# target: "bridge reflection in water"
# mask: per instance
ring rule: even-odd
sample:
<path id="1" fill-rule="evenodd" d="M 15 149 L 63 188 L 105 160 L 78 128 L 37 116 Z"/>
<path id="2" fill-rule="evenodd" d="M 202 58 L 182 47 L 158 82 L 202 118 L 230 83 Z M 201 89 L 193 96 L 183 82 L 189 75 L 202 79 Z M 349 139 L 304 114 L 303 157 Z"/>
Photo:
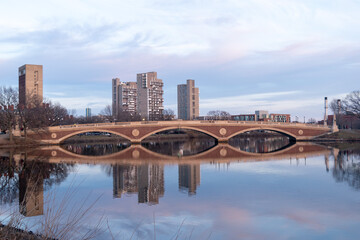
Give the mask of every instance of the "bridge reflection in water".
<path id="1" fill-rule="evenodd" d="M 243 151 L 227 144 L 220 144 L 206 151 L 193 156 L 178 157 L 174 156 L 167 156 L 153 152 L 139 145 L 131 146 L 120 152 L 103 156 L 82 156 L 69 152 L 58 146 L 43 147 L 16 154 L 3 153 L 3 159 L 9 159 L 10 166 L 2 166 L 2 169 L 11 169 L 12 174 L 3 172 L 2 175 L 12 178 L 18 176 L 18 183 L 14 183 L 19 190 L 19 203 L 21 213 L 26 216 L 43 215 L 44 188 L 51 186 L 50 180 L 60 182 L 65 180 L 75 163 L 94 164 L 102 164 L 113 177 L 113 198 L 120 198 L 125 195 L 138 194 L 138 203 L 144 203 L 149 205 L 158 204 L 160 198 L 165 194 L 164 179 L 164 166 L 170 164 L 178 164 L 178 183 L 179 191 L 186 192 L 190 195 L 195 195 L 198 187 L 201 182 L 200 167 L 203 162 L 217 165 L 222 163 L 229 164 L 236 162 L 280 160 L 304 159 L 315 156 L 325 156 L 325 169 L 330 170 L 329 158 L 334 160 L 333 175 L 336 179 L 343 179 L 350 175 L 345 172 L 352 171 L 347 165 L 344 157 L 349 156 L 336 149 L 308 143 L 297 143 L 287 148 L 269 153 L 252 153 Z M 360 182 L 358 180 L 353 187 L 360 186 Z M 0 192 L 3 201 L 6 193 Z"/>
<path id="2" fill-rule="evenodd" d="M 298 142 L 286 148 L 281 149 L 277 151 L 273 151 L 268 153 L 257 153 L 241 150 L 228 144 L 219 144 L 205 151 L 194 155 L 184 156 L 177 155 L 175 156 L 170 156 L 154 152 L 140 145 L 133 145 L 121 151 L 112 154 L 97 156 L 80 155 L 66 150 L 59 146 L 44 146 L 27 152 L 27 158 L 42 159 L 51 162 L 58 162 L 85 163 L 96 164 L 103 163 L 107 164 L 128 163 L 134 164 L 145 163 L 149 161 L 157 163 L 187 163 L 195 161 L 200 162 L 221 162 L 244 161 L 255 161 L 277 159 L 299 158 L 303 158 L 309 155 L 321 155 L 330 150 L 326 147 L 304 142 Z"/>

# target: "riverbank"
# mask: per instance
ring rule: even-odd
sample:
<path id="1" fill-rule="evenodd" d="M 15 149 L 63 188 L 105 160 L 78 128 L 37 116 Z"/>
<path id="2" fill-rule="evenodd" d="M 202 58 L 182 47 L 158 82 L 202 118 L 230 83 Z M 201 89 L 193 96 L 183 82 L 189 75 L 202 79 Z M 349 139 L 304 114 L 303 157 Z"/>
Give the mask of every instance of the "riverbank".
<path id="1" fill-rule="evenodd" d="M 40 235 L 36 234 L 31 231 L 27 231 L 17 228 L 0 224 L 0 239 L 9 239 L 14 240 L 18 239 L 25 240 L 41 240 L 46 239 Z M 47 239 L 51 240 L 52 239 L 46 238 Z"/>
<path id="2" fill-rule="evenodd" d="M 345 142 L 343 141 L 352 142 L 360 142 L 360 130 L 350 129 L 342 129 L 337 132 L 321 136 L 316 138 L 311 141 L 315 142 Z"/>

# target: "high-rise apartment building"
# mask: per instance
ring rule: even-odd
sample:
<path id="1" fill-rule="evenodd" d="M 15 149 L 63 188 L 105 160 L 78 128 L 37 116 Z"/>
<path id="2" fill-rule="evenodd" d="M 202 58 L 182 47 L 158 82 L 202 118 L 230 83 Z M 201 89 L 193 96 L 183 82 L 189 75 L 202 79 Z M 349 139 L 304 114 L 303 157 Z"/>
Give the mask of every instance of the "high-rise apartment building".
<path id="1" fill-rule="evenodd" d="M 164 108 L 163 105 L 163 84 L 162 80 L 157 78 L 157 72 L 150 72 L 146 73 L 141 73 L 137 74 L 137 111 L 140 115 L 142 119 L 151 120 L 158 120 L 162 118 L 162 113 Z"/>
<path id="2" fill-rule="evenodd" d="M 85 110 L 85 114 L 86 118 L 91 118 L 92 114 L 91 116 L 91 108 L 86 108 Z"/>
<path id="3" fill-rule="evenodd" d="M 177 86 L 178 104 L 178 119 L 188 120 L 192 120 L 198 117 L 199 115 L 199 89 L 195 87 L 195 80 L 188 79 L 186 84 L 181 84 Z"/>
<path id="4" fill-rule="evenodd" d="M 121 82 L 119 78 L 115 78 L 113 79 L 112 80 L 112 112 L 114 117 L 118 117 L 120 112 L 125 111 L 129 112 L 130 114 L 134 114 L 137 110 L 137 83 L 135 82 Z"/>
<path id="5" fill-rule="evenodd" d="M 30 104 L 29 100 L 30 101 L 34 100 L 42 102 L 43 100 L 43 66 L 41 65 L 36 65 L 26 64 L 18 68 L 19 82 L 19 104 L 24 105 Z"/>

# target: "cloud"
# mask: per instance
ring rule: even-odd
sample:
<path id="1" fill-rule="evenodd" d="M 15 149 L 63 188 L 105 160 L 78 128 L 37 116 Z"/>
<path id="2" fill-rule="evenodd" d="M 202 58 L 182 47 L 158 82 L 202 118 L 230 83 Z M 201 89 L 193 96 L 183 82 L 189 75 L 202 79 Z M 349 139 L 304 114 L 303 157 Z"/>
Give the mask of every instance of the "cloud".
<path id="1" fill-rule="evenodd" d="M 44 2 L 19 0 L 15 3 L 9 2 L 3 3 L 0 10 L 0 85 L 17 84 L 17 67 L 25 63 L 44 64 L 44 88 L 50 92 L 59 92 L 59 83 L 72 85 L 73 89 L 66 96 L 77 99 L 75 105 L 64 98 L 57 98 L 65 105 L 80 109 L 88 105 L 100 108 L 100 104 L 110 103 L 111 93 L 111 77 L 118 77 L 125 81 L 135 81 L 137 72 L 156 71 L 164 81 L 165 104 L 173 109 L 176 104 L 176 91 L 172 88 L 188 78 L 194 78 L 201 91 L 201 110 L 203 114 L 211 108 L 225 109 L 233 113 L 251 112 L 255 109 L 266 108 L 272 111 L 290 111 L 295 114 L 321 116 L 322 97 L 352 91 L 357 82 L 359 57 L 360 19 L 360 6 L 356 0 L 343 1 L 335 0 L 330 3 L 297 0 L 291 1 L 284 0 L 274 1 L 260 0 L 238 1 L 234 0 L 218 1 L 171 1 L 158 0 L 152 1 L 108 1 L 104 2 L 75 0 L 70 3 L 61 1 Z M 296 90 L 300 92 L 272 97 L 263 96 L 256 98 L 256 94 L 276 92 L 292 92 Z M 81 90 L 92 91 L 98 98 L 94 101 L 89 97 L 79 97 Z M 41 7 L 41 14 L 33 14 Z M 93 89 L 99 90 L 101 94 L 94 93 Z"/>
<path id="2" fill-rule="evenodd" d="M 85 113 L 85 108 L 89 107 L 92 108 L 93 113 L 96 114 L 100 112 L 106 105 L 111 104 L 111 99 L 107 98 L 88 96 L 85 96 L 81 97 L 53 97 L 50 99 L 54 102 L 58 102 L 65 107 L 70 110 L 76 110 L 78 115 L 84 115 Z"/>
<path id="3" fill-rule="evenodd" d="M 283 92 L 277 92 L 263 93 L 243 95 L 240 96 L 224 97 L 208 99 L 202 99 L 200 102 L 200 107 L 207 109 L 213 108 L 212 109 L 218 108 L 229 109 L 239 108 L 239 106 L 254 107 L 260 108 L 263 107 L 269 108 L 269 106 L 274 106 L 274 99 L 276 102 L 276 97 L 287 96 L 302 93 L 299 91 L 287 91 Z M 291 97 L 286 97 L 289 98 Z"/>
<path id="4" fill-rule="evenodd" d="M 66 93 L 62 92 L 47 92 L 46 94 L 49 96 L 59 97 L 64 96 L 66 96 Z"/>
<path id="5" fill-rule="evenodd" d="M 305 94 L 301 91 L 286 91 L 282 92 L 274 92 L 242 95 L 238 96 L 213 98 L 200 100 L 200 110 L 205 116 L 207 112 L 211 110 L 224 110 L 234 115 L 239 114 L 252 114 L 257 110 L 266 110 L 270 113 L 284 113 L 291 114 L 293 119 L 297 116 L 302 118 L 304 116 L 303 112 L 307 112 L 306 119 L 312 117 L 320 120 L 322 118 L 323 110 L 323 96 L 317 96 L 315 97 L 311 95 Z M 347 95 L 346 92 L 334 95 L 327 95 L 328 99 L 342 99 Z"/>

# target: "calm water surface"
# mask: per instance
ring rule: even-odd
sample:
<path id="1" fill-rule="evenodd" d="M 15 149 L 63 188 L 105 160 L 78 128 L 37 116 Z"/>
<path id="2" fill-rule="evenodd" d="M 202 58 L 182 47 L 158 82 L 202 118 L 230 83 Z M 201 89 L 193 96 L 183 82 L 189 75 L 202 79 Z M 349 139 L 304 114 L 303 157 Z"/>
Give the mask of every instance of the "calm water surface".
<path id="1" fill-rule="evenodd" d="M 85 205 L 96 202 L 89 215 L 78 229 L 82 231 L 96 224 L 96 220 L 101 218 L 106 219 L 101 226 L 105 231 L 96 239 L 112 239 L 111 234 L 116 235 L 116 239 L 164 239 L 344 239 L 358 239 L 360 235 L 360 148 L 350 148 L 346 150 L 301 143 L 291 144 L 288 139 L 275 138 L 259 139 L 240 138 L 231 140 L 230 145 L 218 145 L 212 140 L 183 140 L 145 143 L 141 146 L 132 146 L 110 143 L 64 145 L 61 149 L 30 149 L 26 151 L 3 150 L 1 161 L 0 215 L 4 222 L 9 211 L 18 211 L 25 217 L 25 221 L 36 230 L 35 223 L 43 220 L 48 208 L 56 208 L 57 204 L 70 189 L 75 189 L 69 198 L 68 203 L 71 207 L 83 205 L 82 201 L 86 199 Z M 47 199 L 56 192 L 56 200 L 52 202 Z M 20 201 L 27 201 L 23 208 L 19 208 Z M 26 189 L 31 189 L 31 194 L 25 195 Z"/>

